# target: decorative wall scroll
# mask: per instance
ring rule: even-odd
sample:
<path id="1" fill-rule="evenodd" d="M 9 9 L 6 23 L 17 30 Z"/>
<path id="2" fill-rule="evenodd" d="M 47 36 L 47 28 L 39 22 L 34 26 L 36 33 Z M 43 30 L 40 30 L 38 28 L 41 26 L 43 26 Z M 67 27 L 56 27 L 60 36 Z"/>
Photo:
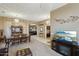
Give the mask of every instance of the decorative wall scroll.
<path id="1" fill-rule="evenodd" d="M 79 16 L 70 16 L 69 18 L 65 19 L 55 19 L 55 21 L 61 23 L 59 24 L 67 23 L 74 22 L 78 20 L 79 20 Z"/>

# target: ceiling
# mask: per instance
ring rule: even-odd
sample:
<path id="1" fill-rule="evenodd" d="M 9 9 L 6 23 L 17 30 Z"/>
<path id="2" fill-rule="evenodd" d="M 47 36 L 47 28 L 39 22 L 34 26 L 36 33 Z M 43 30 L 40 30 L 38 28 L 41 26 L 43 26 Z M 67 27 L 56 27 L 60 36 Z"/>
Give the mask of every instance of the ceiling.
<path id="1" fill-rule="evenodd" d="M 12 17 L 19 18 L 31 21 L 40 21 L 50 18 L 50 11 L 52 11 L 66 4 L 62 3 L 1 3 L 0 6 L 0 16 L 5 16 Z"/>

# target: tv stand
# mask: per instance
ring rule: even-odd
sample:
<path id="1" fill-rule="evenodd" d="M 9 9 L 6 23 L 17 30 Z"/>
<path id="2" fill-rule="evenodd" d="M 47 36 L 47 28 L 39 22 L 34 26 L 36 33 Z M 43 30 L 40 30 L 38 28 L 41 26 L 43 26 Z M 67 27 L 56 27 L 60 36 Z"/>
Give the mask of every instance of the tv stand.
<path id="1" fill-rule="evenodd" d="M 64 42 L 60 41 L 52 40 L 52 43 L 51 48 L 57 52 L 65 56 L 79 56 L 79 47 L 77 43 L 78 42 Z"/>

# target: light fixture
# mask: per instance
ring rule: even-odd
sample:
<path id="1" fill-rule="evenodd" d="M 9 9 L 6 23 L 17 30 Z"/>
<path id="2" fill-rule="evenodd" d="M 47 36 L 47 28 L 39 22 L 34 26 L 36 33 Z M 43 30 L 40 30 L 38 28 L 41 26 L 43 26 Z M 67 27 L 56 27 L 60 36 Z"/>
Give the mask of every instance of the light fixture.
<path id="1" fill-rule="evenodd" d="M 17 24 L 19 21 L 18 19 L 14 19 L 14 20 Z"/>

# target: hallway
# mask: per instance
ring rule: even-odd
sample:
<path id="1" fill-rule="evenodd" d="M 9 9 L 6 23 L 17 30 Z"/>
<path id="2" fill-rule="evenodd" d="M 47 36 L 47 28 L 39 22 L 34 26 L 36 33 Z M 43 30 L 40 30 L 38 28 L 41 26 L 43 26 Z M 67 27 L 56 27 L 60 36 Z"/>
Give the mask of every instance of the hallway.
<path id="1" fill-rule="evenodd" d="M 11 46 L 9 50 L 9 55 L 11 56 L 15 56 L 17 50 L 19 49 L 28 48 L 28 46 L 31 50 L 33 54 L 33 56 L 61 56 L 61 55 L 57 53 L 50 48 L 45 44 L 41 42 L 38 40 L 37 41 L 38 37 L 34 36 L 31 37 L 31 42 L 30 43 L 28 42 L 21 44 L 18 45 L 18 44 Z M 40 38 L 39 37 L 39 39 L 40 39 Z"/>

